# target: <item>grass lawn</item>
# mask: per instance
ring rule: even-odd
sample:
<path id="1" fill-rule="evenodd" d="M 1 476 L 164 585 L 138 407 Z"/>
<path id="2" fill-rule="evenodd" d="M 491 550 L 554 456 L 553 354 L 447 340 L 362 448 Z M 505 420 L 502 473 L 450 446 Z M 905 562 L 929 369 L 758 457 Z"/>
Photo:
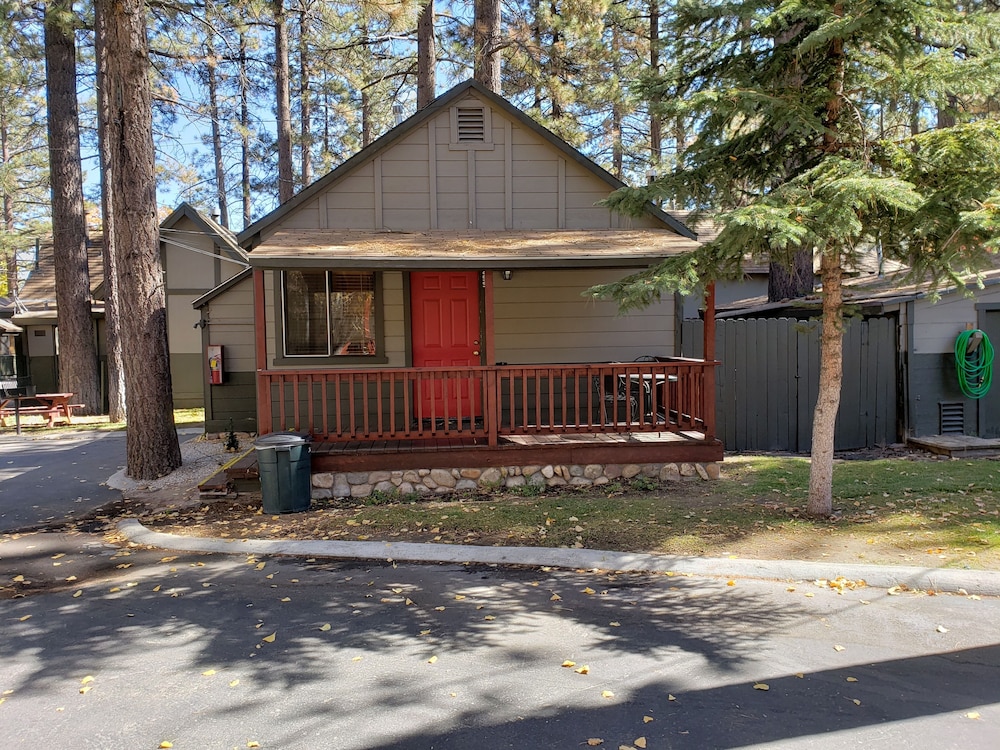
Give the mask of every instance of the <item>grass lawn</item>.
<path id="1" fill-rule="evenodd" d="M 148 525 L 162 530 L 227 537 L 288 537 L 314 539 L 434 541 L 440 543 L 579 547 L 685 555 L 828 560 L 874 563 L 1000 569 L 1000 512 L 995 488 L 1000 484 L 1000 462 L 989 460 L 943 460 L 918 457 L 837 462 L 834 481 L 835 516 L 818 521 L 804 517 L 809 461 L 802 457 L 728 456 L 720 481 L 692 481 L 661 485 L 641 478 L 584 490 L 532 491 L 528 488 L 485 497 L 448 500 L 377 495 L 363 501 L 317 500 L 308 512 L 274 516 L 261 515 L 259 498 L 248 496 L 199 506 L 158 511 L 142 519 Z"/>
<path id="2" fill-rule="evenodd" d="M 52 428 L 47 426 L 47 418 L 40 415 L 26 415 L 21 418 L 22 432 L 33 434 L 45 433 L 59 431 L 84 430 L 104 430 L 113 431 L 126 429 L 126 422 L 110 422 L 108 415 L 96 415 L 92 416 L 74 415 L 72 424 L 67 424 L 61 420 Z M 174 409 L 174 419 L 176 427 L 200 427 L 204 425 L 204 409 L 200 408 Z M 8 425 L 0 430 L 0 434 L 14 431 L 13 418 L 8 418 Z"/>

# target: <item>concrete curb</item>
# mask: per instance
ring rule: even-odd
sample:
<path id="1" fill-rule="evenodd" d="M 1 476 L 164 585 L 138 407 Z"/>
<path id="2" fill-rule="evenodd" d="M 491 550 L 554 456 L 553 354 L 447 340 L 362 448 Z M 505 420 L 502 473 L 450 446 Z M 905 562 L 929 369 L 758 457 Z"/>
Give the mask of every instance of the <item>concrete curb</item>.
<path id="1" fill-rule="evenodd" d="M 803 561 L 683 557 L 583 549 L 516 547 L 494 547 L 393 542 L 348 542 L 342 541 L 249 539 L 231 540 L 165 534 L 148 529 L 134 518 L 119 522 L 119 529 L 132 543 L 179 551 L 234 554 L 272 555 L 421 562 L 497 564 L 631 572 L 667 572 L 726 578 L 751 578 L 790 581 L 844 578 L 851 580 L 864 580 L 869 587 L 886 588 L 903 585 L 911 589 L 957 592 L 1000 597 L 1000 572 L 868 565 Z"/>

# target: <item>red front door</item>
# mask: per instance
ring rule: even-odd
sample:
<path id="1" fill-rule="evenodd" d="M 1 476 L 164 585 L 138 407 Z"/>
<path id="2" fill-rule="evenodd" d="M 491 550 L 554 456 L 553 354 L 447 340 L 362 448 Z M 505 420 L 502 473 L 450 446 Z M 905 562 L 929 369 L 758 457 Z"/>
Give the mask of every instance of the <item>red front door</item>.
<path id="1" fill-rule="evenodd" d="M 480 365 L 479 273 L 475 272 L 415 272 L 410 274 L 412 359 L 415 367 L 459 368 Z M 482 415 L 481 379 L 477 378 L 440 379 L 436 378 L 415 390 L 415 418 L 423 420 L 470 420 Z"/>

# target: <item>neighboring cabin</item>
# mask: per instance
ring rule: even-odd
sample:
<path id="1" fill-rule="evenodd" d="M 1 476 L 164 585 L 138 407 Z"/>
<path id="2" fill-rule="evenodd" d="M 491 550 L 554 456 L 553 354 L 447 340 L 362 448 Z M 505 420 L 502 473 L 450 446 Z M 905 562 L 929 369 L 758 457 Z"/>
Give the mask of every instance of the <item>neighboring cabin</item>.
<path id="1" fill-rule="evenodd" d="M 233 234 L 184 202 L 161 223 L 161 260 L 163 264 L 173 396 L 176 408 L 194 408 L 203 405 L 205 376 L 200 336 L 196 326 L 200 318 L 192 309 L 190 302 L 246 267 L 245 254 L 238 245 Z M 25 281 L 0 312 L 22 331 L 13 336 L 13 347 L 38 393 L 60 391 L 58 383 L 58 311 L 56 305 L 52 243 L 39 243 Z M 99 354 L 100 391 L 104 409 L 107 404 L 107 359 L 104 308 L 104 272 L 101 241 L 99 237 L 88 244 L 88 256 L 93 314 Z M 123 314 L 128 314 L 128 299 L 123 301 Z"/>

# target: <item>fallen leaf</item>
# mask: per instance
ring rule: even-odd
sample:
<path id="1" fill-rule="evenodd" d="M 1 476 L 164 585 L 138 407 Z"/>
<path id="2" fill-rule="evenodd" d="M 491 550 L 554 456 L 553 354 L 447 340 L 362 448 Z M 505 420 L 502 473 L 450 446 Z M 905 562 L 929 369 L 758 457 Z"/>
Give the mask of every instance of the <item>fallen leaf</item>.
<path id="1" fill-rule="evenodd" d="M 90 686 L 84 686 L 79 689 L 79 693 L 81 694 L 85 694 L 91 690 L 93 688 Z"/>
<path id="2" fill-rule="evenodd" d="M 161 586 L 159 584 L 152 589 L 153 592 L 158 592 L 161 590 Z"/>
<path id="3" fill-rule="evenodd" d="M 256 564 L 255 568 L 257 569 L 255 570 L 262 570 L 265 568 L 266 564 L 265 562 L 261 562 Z"/>
<path id="4" fill-rule="evenodd" d="M 463 595 L 462 595 L 458 594 L 460 595 L 455 595 L 454 598 L 456 600 L 464 600 L 466 597 Z"/>
<path id="5" fill-rule="evenodd" d="M 646 715 L 644 716 L 643 717 L 643 723 L 647 723 L 647 724 L 654 721 L 654 718 L 650 716 Z M 673 699 L 673 696 L 670 696 L 669 699 Z"/>
<path id="6" fill-rule="evenodd" d="M 620 622 L 614 621 L 613 621 L 608 624 L 612 627 L 620 627 Z"/>
<path id="7" fill-rule="evenodd" d="M 590 738 L 586 741 L 588 746 L 598 746 L 603 744 L 604 740 L 600 738 Z"/>
<path id="8" fill-rule="evenodd" d="M 608 690 L 604 690 L 601 694 L 602 697 L 608 699 L 614 697 L 614 693 L 612 691 Z"/>
<path id="9" fill-rule="evenodd" d="M 936 632 L 941 633 L 945 633 L 949 632 L 948 628 L 945 627 L 941 625 L 940 625 L 936 627 Z"/>
<path id="10" fill-rule="evenodd" d="M 217 670 L 213 669 L 210 669 L 203 672 L 202 673 L 203 676 L 211 676 L 217 673 Z"/>
<path id="11" fill-rule="evenodd" d="M 290 597 L 284 597 L 279 601 L 284 602 L 289 602 L 291 601 Z"/>
<path id="12" fill-rule="evenodd" d="M 94 681 L 94 677 L 90 675 L 86 675 L 81 681 L 81 685 L 86 685 Z"/>
<path id="13" fill-rule="evenodd" d="M 53 559 L 59 559 L 65 556 L 66 553 L 57 553 L 50 558 Z"/>
<path id="14" fill-rule="evenodd" d="M 235 679 L 231 681 L 230 680 L 229 687 L 235 687 L 240 683 L 239 679 Z"/>
<path id="15" fill-rule="evenodd" d="M 576 664 L 574 661 L 566 660 L 560 665 L 565 668 L 570 668 L 576 666 Z"/>
<path id="16" fill-rule="evenodd" d="M 583 665 L 574 670 L 575 672 L 584 675 L 589 674 L 589 665 Z"/>
<path id="17" fill-rule="evenodd" d="M 73 598 L 78 598 L 83 595 L 82 594 L 82 590 L 76 590 L 72 595 Z"/>
<path id="18" fill-rule="evenodd" d="M 427 660 L 427 663 L 432 664 L 437 663 L 435 662 L 439 659 L 436 655 L 431 657 Z"/>
<path id="19" fill-rule="evenodd" d="M 765 683 L 756 683 L 752 686 L 755 690 L 768 691 L 769 689 L 769 685 Z"/>
<path id="20" fill-rule="evenodd" d="M 172 743 L 168 741 L 162 741 L 159 745 L 158 747 L 162 749 L 166 749 L 173 748 L 173 743 Z"/>
<path id="21" fill-rule="evenodd" d="M 24 582 L 25 580 L 23 575 L 18 575 L 12 578 L 13 583 L 14 582 Z"/>
<path id="22" fill-rule="evenodd" d="M 861 705 L 861 701 L 858 699 L 852 699 L 852 702 L 856 705 L 860 706 Z"/>
<path id="23" fill-rule="evenodd" d="M 487 621 L 492 621 L 496 619 L 496 617 L 492 615 L 485 615 L 483 619 Z"/>
<path id="24" fill-rule="evenodd" d="M 275 642 L 276 636 L 276 631 L 271 634 L 267 636 L 264 636 L 261 640 L 268 643 L 272 643 Z"/>
<path id="25" fill-rule="evenodd" d="M 639 737 L 633 741 L 633 745 L 641 750 L 644 750 L 647 746 L 647 742 L 645 737 Z"/>
<path id="26" fill-rule="evenodd" d="M 33 616 L 29 614 L 22 617 L 21 617 L 19 621 L 23 622 L 31 618 Z"/>
<path id="27" fill-rule="evenodd" d="M 587 587 L 582 590 L 583 593 L 588 595 L 592 595 L 596 593 L 592 588 L 588 587 Z"/>
<path id="28" fill-rule="evenodd" d="M 801 673 L 796 673 L 795 676 L 796 677 L 800 679 L 804 679 L 804 673 L 803 673 L 799 672 Z"/>
<path id="29" fill-rule="evenodd" d="M 259 742 L 251 740 L 247 742 L 247 747 L 250 748 L 259 748 L 261 747 L 259 743 Z"/>
<path id="30" fill-rule="evenodd" d="M 840 652 L 842 652 L 846 650 L 844 646 L 840 645 L 834 645 L 833 647 L 835 651 Z"/>
<path id="31" fill-rule="evenodd" d="M 964 716 L 969 719 L 976 720 L 980 719 L 980 713 L 975 711 L 967 712 Z"/>
<path id="32" fill-rule="evenodd" d="M 847 677 L 846 680 L 848 682 L 853 682 L 851 683 L 858 682 L 858 679 L 854 677 Z"/>
<path id="33" fill-rule="evenodd" d="M 729 586 L 736 586 L 736 581 L 731 579 L 732 580 L 728 580 L 726 585 Z"/>
<path id="34" fill-rule="evenodd" d="M 167 556 L 169 557 L 165 557 L 161 558 L 160 562 L 163 563 L 167 563 L 175 561 L 177 558 L 177 556 Z"/>
<path id="35" fill-rule="evenodd" d="M 325 623 L 319 627 L 319 630 L 325 632 L 330 630 L 331 629 L 331 625 L 329 623 Z"/>
<path id="36" fill-rule="evenodd" d="M 672 694 L 668 694 L 668 701 L 672 701 L 670 702 L 676 701 L 676 696 L 675 696 Z"/>
<path id="37" fill-rule="evenodd" d="M 414 605 L 414 603 L 411 599 L 407 598 L 405 600 L 405 604 L 406 606 L 410 606 Z"/>
<path id="38" fill-rule="evenodd" d="M 445 611 L 446 608 L 444 606 L 440 606 L 433 609 L 436 611 Z"/>
<path id="39" fill-rule="evenodd" d="M 561 601 L 561 597 L 557 594 L 553 593 L 551 597 L 550 596 L 550 601 Z"/>

